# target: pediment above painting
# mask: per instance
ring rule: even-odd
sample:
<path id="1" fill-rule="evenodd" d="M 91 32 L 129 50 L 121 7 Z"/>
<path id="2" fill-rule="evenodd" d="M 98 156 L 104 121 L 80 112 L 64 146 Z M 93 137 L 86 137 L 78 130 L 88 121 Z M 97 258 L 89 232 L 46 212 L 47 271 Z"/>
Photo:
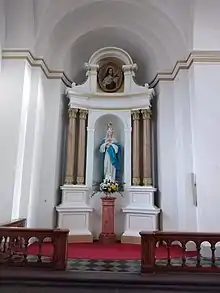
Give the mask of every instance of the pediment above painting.
<path id="1" fill-rule="evenodd" d="M 136 64 L 133 61 L 129 54 L 120 48 L 112 47 L 107 47 L 99 50 L 94 53 L 89 60 L 89 62 L 85 64 L 87 79 L 85 83 L 81 85 L 72 84 L 72 88 L 68 88 L 66 92 L 70 100 L 70 104 L 74 104 L 86 108 L 127 108 L 129 104 L 129 108 L 148 108 L 150 104 L 150 100 L 154 95 L 154 90 L 149 88 L 148 84 L 141 86 L 137 85 L 134 80 L 136 70 L 138 69 Z"/>

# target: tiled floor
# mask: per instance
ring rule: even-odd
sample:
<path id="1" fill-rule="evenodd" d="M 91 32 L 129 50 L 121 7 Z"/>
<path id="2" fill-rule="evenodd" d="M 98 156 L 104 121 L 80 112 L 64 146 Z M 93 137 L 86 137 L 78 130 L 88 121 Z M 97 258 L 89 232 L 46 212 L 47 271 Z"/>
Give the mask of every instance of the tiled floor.
<path id="1" fill-rule="evenodd" d="M 106 260 L 98 259 L 94 260 L 88 259 L 68 259 L 67 269 L 68 271 L 89 272 L 111 272 L 134 273 L 140 273 L 141 265 L 140 260 Z M 197 263 L 196 257 L 187 257 L 184 265 L 191 267 L 196 267 Z M 211 258 L 201 258 L 200 265 L 203 267 L 212 267 L 212 262 Z M 182 258 L 173 258 L 169 263 L 173 266 L 182 266 Z M 29 263 L 30 262 L 37 262 L 39 258 L 35 255 L 28 255 L 27 259 Z M 162 266 L 166 266 L 168 263 L 168 261 L 164 259 L 165 260 L 157 260 L 155 265 Z M 23 261 L 23 255 L 16 255 L 12 258 L 14 262 L 18 262 Z M 220 258 L 216 258 L 215 262 L 215 266 L 220 270 Z M 52 261 L 50 257 L 44 257 L 40 257 L 43 262 L 50 262 Z"/>
<path id="2" fill-rule="evenodd" d="M 120 272 L 139 273 L 140 271 L 140 260 L 103 260 L 77 259 L 69 259 L 68 261 L 68 265 L 67 270 L 72 271 L 85 271 L 89 272 L 93 271 L 112 272 Z M 196 258 L 187 258 L 186 261 L 186 265 L 192 267 L 192 266 L 196 266 Z M 206 267 L 210 267 L 211 265 L 211 259 L 203 259 L 205 258 L 201 259 L 201 266 Z M 182 264 L 182 259 L 177 258 L 171 260 L 171 265 L 174 266 L 181 266 Z M 167 264 L 167 260 L 158 260 L 160 261 L 156 261 L 156 264 L 160 266 L 166 266 Z M 220 268 L 220 259 L 217 259 L 215 263 L 216 266 Z"/>
<path id="3" fill-rule="evenodd" d="M 105 271 L 112 272 L 132 272 L 136 273 L 140 272 L 140 261 L 138 260 L 100 260 L 80 259 L 69 259 L 68 264 L 67 270 L 72 271 L 88 271 L 86 272 L 93 271 L 100 271 L 107 272 Z"/>

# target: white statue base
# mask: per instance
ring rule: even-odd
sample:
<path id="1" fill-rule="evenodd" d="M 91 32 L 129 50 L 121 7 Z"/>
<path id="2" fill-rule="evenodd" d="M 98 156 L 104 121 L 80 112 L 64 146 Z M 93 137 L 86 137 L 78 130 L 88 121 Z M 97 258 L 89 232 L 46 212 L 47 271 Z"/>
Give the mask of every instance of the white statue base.
<path id="1" fill-rule="evenodd" d="M 122 210 L 125 215 L 125 228 L 121 238 L 121 243 L 132 243 L 139 244 L 141 241 L 140 234 L 139 236 L 140 231 L 154 231 L 158 230 L 158 214 L 160 213 L 160 209 L 154 206 L 154 201 L 153 203 L 155 188 L 148 186 L 132 186 L 127 189 L 127 195 L 129 199 L 129 204 L 124 208 Z"/>
<path id="2" fill-rule="evenodd" d="M 87 203 L 88 195 L 88 188 L 84 185 L 65 185 L 61 187 L 62 191 L 62 203 L 56 207 L 58 214 L 58 228 L 66 228 L 70 230 L 69 237 L 69 242 L 93 242 L 93 237 L 90 231 L 90 216 L 93 210 Z"/>

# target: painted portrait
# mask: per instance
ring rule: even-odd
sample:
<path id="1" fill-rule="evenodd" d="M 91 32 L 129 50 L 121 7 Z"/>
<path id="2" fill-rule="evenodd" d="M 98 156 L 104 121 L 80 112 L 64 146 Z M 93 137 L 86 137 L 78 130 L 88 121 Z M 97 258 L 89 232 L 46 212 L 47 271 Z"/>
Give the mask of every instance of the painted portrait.
<path id="1" fill-rule="evenodd" d="M 111 62 L 104 65 L 99 69 L 98 76 L 98 82 L 101 89 L 105 92 L 115 92 L 119 90 L 122 85 L 123 79 L 123 73 L 120 67 L 117 65 Z"/>

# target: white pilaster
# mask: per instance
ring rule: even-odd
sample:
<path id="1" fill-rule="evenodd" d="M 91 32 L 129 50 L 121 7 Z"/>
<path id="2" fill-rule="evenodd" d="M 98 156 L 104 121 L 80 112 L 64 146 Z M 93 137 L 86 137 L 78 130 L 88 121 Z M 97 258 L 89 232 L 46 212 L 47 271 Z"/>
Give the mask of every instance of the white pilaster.
<path id="1" fill-rule="evenodd" d="M 30 92 L 30 66 L 25 60 L 3 60 L 3 65 L 0 80 L 0 94 L 2 98 L 0 102 L 1 113 L 0 118 L 0 132 L 1 150 L 0 157 L 1 165 L 4 166 L 1 173 L 0 200 L 1 200 L 0 211 L 0 221 L 6 221 L 19 216 L 20 201 L 21 195 L 21 187 L 23 167 L 23 161 L 25 149 L 24 148 L 26 132 L 27 115 Z"/>
<path id="2" fill-rule="evenodd" d="M 91 147 L 87 147 L 86 162 L 86 185 L 88 186 L 92 186 L 93 182 L 93 172 L 90 171 L 94 169 L 93 168 L 94 162 L 92 154 L 94 153 L 94 128 L 90 128 L 89 126 L 87 128 L 87 146 L 89 146 Z M 88 126 L 89 124 L 90 126 L 90 114 L 88 117 Z"/>
<path id="3" fill-rule="evenodd" d="M 124 149 L 124 171 L 125 169 L 124 176 L 125 188 L 131 184 L 131 133 L 132 129 L 130 124 L 129 117 L 128 118 L 128 127 L 124 129 L 125 139 L 125 145 L 126 147 Z"/>

